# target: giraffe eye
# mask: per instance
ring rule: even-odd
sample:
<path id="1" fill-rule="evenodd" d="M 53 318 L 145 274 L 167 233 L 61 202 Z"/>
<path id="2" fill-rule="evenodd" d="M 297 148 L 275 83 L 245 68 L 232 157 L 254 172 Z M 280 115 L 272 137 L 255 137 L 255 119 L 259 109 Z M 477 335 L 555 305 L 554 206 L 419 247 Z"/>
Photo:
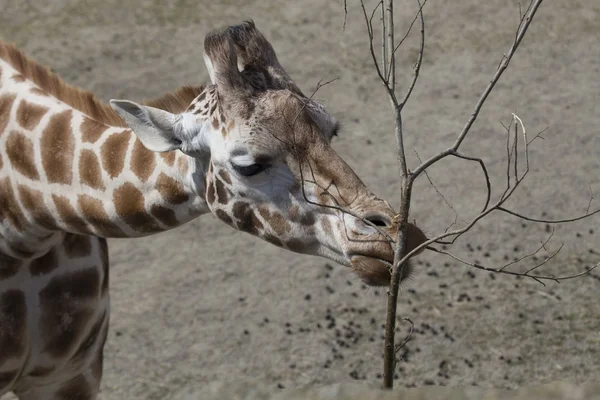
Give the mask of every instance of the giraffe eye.
<path id="1" fill-rule="evenodd" d="M 247 177 L 254 176 L 268 168 L 268 165 L 264 164 L 260 164 L 256 163 L 258 164 L 253 164 L 245 166 L 235 165 L 237 164 L 232 164 L 233 168 L 240 174 Z"/>

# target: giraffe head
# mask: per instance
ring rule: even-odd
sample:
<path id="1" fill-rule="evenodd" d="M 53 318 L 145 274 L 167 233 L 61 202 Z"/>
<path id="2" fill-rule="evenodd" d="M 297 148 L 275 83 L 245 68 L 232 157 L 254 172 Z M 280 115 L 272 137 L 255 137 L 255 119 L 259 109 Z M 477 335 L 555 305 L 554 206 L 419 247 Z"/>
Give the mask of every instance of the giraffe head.
<path id="1" fill-rule="evenodd" d="M 369 285 L 388 285 L 390 278 L 389 268 L 393 258 L 393 250 L 388 239 L 397 236 L 398 228 L 394 212 L 388 203 L 372 194 L 355 173 L 330 146 L 331 138 L 337 134 L 338 122 L 321 105 L 304 95 L 280 65 L 273 48 L 252 22 L 248 22 L 206 35 L 204 57 L 212 83 L 193 101 L 184 113 L 175 114 L 123 100 L 112 100 L 111 104 L 148 149 L 159 152 L 179 150 L 193 159 L 190 180 L 215 216 L 236 229 L 250 233 L 276 245 L 295 252 L 326 257 L 351 268 Z M 424 241 L 426 236 L 411 223 L 408 227 L 408 246 L 411 250 Z"/>

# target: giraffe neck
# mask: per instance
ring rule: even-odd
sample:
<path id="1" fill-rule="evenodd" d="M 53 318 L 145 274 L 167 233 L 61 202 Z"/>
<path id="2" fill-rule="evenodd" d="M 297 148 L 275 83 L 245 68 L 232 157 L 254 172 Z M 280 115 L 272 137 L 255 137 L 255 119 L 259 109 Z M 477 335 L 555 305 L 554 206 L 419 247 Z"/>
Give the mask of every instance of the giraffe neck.
<path id="1" fill-rule="evenodd" d="M 137 237 L 171 229 L 209 211 L 204 198 L 204 174 L 198 163 L 192 158 L 179 152 L 155 153 L 146 149 L 131 130 L 117 124 L 102 123 L 42 90 L 36 85 L 23 77 L 7 63 L 0 60 L 0 246 L 5 245 L 4 252 L 19 258 L 41 252 L 59 238 L 62 231 L 106 237 Z"/>

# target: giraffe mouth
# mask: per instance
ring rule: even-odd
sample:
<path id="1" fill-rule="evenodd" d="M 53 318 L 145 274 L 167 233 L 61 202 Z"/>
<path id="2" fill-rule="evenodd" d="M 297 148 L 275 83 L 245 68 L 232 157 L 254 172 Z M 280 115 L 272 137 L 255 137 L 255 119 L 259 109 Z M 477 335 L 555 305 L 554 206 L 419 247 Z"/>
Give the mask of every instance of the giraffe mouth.
<path id="1" fill-rule="evenodd" d="M 355 253 L 350 256 L 351 268 L 359 277 L 363 282 L 370 286 L 389 286 L 391 275 L 390 273 L 393 261 L 377 256 Z"/>

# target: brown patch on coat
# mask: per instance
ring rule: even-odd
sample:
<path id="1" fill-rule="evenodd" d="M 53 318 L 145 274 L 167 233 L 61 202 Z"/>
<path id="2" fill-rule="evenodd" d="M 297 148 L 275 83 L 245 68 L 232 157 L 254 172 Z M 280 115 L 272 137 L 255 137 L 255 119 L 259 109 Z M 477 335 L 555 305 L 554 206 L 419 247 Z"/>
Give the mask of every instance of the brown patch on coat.
<path id="1" fill-rule="evenodd" d="M 108 173 L 111 178 L 115 178 L 120 175 L 124 167 L 125 158 L 128 148 L 128 144 L 131 138 L 131 131 L 127 130 L 111 134 L 102 145 L 101 150 L 102 165 L 104 169 Z"/>
<path id="2" fill-rule="evenodd" d="M 133 229 L 139 232 L 145 233 L 149 233 L 162 231 L 153 218 L 145 209 L 144 196 L 133 184 L 128 182 L 113 191 L 113 201 L 117 213 L 121 219 Z"/>
<path id="3" fill-rule="evenodd" d="M 141 141 L 136 139 L 134 143 L 131 159 L 131 168 L 134 173 L 142 182 L 146 182 L 152 173 L 156 165 L 155 160 L 155 153 L 145 148 L 141 142 Z"/>
<path id="4" fill-rule="evenodd" d="M 18 123 L 24 128 L 31 131 L 35 129 L 39 123 L 42 117 L 48 112 L 48 108 L 44 106 L 34 104 L 29 102 L 23 99 L 18 106 L 16 115 Z"/>
<path id="5" fill-rule="evenodd" d="M 222 169 L 220 169 L 217 175 L 220 178 L 229 185 L 233 184 L 232 183 L 231 178 L 229 174 L 226 170 Z"/>
<path id="6" fill-rule="evenodd" d="M 217 193 L 218 202 L 222 204 L 227 204 L 229 197 L 227 192 L 223 183 L 220 179 L 217 178 L 213 181 L 215 181 L 216 195 Z"/>
<path id="7" fill-rule="evenodd" d="M 291 227 L 285 219 L 281 213 L 277 212 L 271 213 L 267 206 L 261 205 L 258 209 L 260 214 L 263 218 L 269 225 L 276 235 L 281 236 L 290 231 Z"/>
<path id="8" fill-rule="evenodd" d="M 67 227 L 67 229 L 71 229 L 77 233 L 82 233 L 89 234 L 93 233 L 90 229 L 88 225 L 84 220 L 80 218 L 75 209 L 71 204 L 68 198 L 58 195 L 53 194 L 52 198 L 55 205 L 58 213 L 63 222 Z"/>
<path id="9" fill-rule="evenodd" d="M 23 206 L 35 222 L 44 227 L 50 229 L 54 227 L 54 222 L 48 209 L 45 204 L 43 194 L 39 191 L 24 185 L 19 185 L 17 189 L 18 191 L 19 197 Z"/>
<path id="10" fill-rule="evenodd" d="M 156 186 L 159 192 L 166 201 L 170 204 L 176 205 L 181 204 L 187 201 L 189 197 L 187 193 L 185 193 L 184 188 L 181 182 L 179 182 L 165 174 L 161 173 L 158 177 L 156 182 Z"/>
<path id="11" fill-rule="evenodd" d="M 45 275 L 51 272 L 56 269 L 59 265 L 59 258 L 56 249 L 50 249 L 46 254 L 31 261 L 29 267 L 29 271 L 32 276 L 36 276 Z"/>
<path id="12" fill-rule="evenodd" d="M 92 248 L 91 238 L 87 235 L 67 234 L 63 241 L 63 245 L 67 258 L 74 258 L 85 257 L 91 254 Z"/>
<path id="13" fill-rule="evenodd" d="M 174 227 L 178 225 L 179 221 L 177 220 L 175 212 L 171 209 L 160 205 L 154 205 L 152 206 L 150 211 L 153 216 L 162 223 L 170 227 Z"/>
<path id="14" fill-rule="evenodd" d="M 102 190 L 105 188 L 102 176 L 100 163 L 94 151 L 87 149 L 82 149 L 80 155 L 79 164 L 79 168 L 81 183 L 96 189 Z"/>
<path id="15" fill-rule="evenodd" d="M 71 184 L 72 178 L 72 171 L 75 147 L 75 140 L 71 128 L 72 110 L 66 110 L 66 111 L 53 115 L 43 132 L 40 143 L 41 151 L 42 164 L 49 182 L 52 183 Z"/>
<path id="16" fill-rule="evenodd" d="M 11 78 L 14 81 L 18 83 L 21 83 L 25 81 L 26 79 L 26 78 L 23 74 L 19 73 L 14 73 Z"/>
<path id="17" fill-rule="evenodd" d="M 16 289 L 8 289 L 0 294 L 0 351 L 3 361 L 22 356 L 25 351 L 25 337 L 27 322 L 27 308 L 25 294 L 23 291 Z"/>
<path id="18" fill-rule="evenodd" d="M 0 254 L 0 281 L 7 279 L 15 275 L 19 270 L 23 262 L 7 255 Z"/>
<path id="19" fill-rule="evenodd" d="M 232 211 L 237 224 L 238 229 L 255 235 L 258 235 L 263 228 L 264 227 L 261 221 L 257 218 L 249 204 L 244 202 L 236 202 L 233 206 Z"/>
<path id="20" fill-rule="evenodd" d="M 100 295 L 100 273 L 94 266 L 53 277 L 39 294 L 40 304 L 40 328 L 43 333 L 42 352 L 47 352 L 54 357 L 62 357 L 71 352 L 77 343 L 79 337 L 94 315 L 94 302 Z"/>
<path id="21" fill-rule="evenodd" d="M 233 226 L 233 221 L 231 217 L 224 211 L 221 209 L 217 209 L 215 212 L 216 217 L 227 224 L 231 226 Z"/>
<path id="22" fill-rule="evenodd" d="M 159 155 L 167 165 L 172 167 L 174 165 L 176 157 L 176 152 L 174 151 L 168 151 L 170 152 L 165 152 L 159 153 Z"/>
<path id="23" fill-rule="evenodd" d="M 37 170 L 34 155 L 35 155 L 34 151 L 33 142 L 23 134 L 17 131 L 11 131 L 11 132 L 6 140 L 5 147 L 7 155 L 14 169 L 28 178 L 32 180 L 39 180 L 39 174 Z"/>
<path id="24" fill-rule="evenodd" d="M 94 392 L 90 384 L 86 379 L 84 375 L 79 375 L 74 378 L 68 381 L 57 393 L 56 400 L 75 400 L 73 399 L 82 400 L 87 400 L 93 398 Z"/>
<path id="25" fill-rule="evenodd" d="M 177 163 L 177 168 L 181 175 L 186 175 L 189 169 L 189 164 L 188 157 L 184 155 L 182 155 L 178 158 Z"/>
<path id="26" fill-rule="evenodd" d="M 69 359 L 69 363 L 76 366 L 81 365 L 94 356 L 97 351 L 97 347 L 102 338 L 103 328 L 108 315 L 107 311 L 104 311 L 97 319 L 95 323 L 92 325 L 87 334 L 72 357 Z"/>
<path id="27" fill-rule="evenodd" d="M 303 213 L 301 209 L 297 205 L 293 205 L 290 209 L 288 214 L 290 221 L 298 223 L 305 226 L 310 226 L 314 225 L 315 221 L 314 215 L 310 213 Z"/>
<path id="28" fill-rule="evenodd" d="M 8 177 L 0 181 L 0 222 L 6 219 L 18 230 L 22 229 L 25 218 L 20 207 L 15 198 L 11 183 Z"/>
<path id="29" fill-rule="evenodd" d="M 5 94 L 5 95 L 0 96 L 0 137 L 4 132 L 9 120 L 11 111 L 16 95 L 9 95 Z"/>
<path id="30" fill-rule="evenodd" d="M 292 251 L 295 252 L 300 253 L 304 250 L 305 246 L 303 242 L 297 239 L 290 239 L 285 243 L 287 248 Z"/>
<path id="31" fill-rule="evenodd" d="M 108 126 L 88 117 L 84 117 L 83 121 L 80 126 L 80 130 L 82 134 L 82 141 L 89 143 L 95 143 L 102 135 L 108 128 Z"/>
<path id="32" fill-rule="evenodd" d="M 214 204 L 216 197 L 216 191 L 212 181 L 209 181 L 206 190 L 206 200 L 208 204 Z"/>

